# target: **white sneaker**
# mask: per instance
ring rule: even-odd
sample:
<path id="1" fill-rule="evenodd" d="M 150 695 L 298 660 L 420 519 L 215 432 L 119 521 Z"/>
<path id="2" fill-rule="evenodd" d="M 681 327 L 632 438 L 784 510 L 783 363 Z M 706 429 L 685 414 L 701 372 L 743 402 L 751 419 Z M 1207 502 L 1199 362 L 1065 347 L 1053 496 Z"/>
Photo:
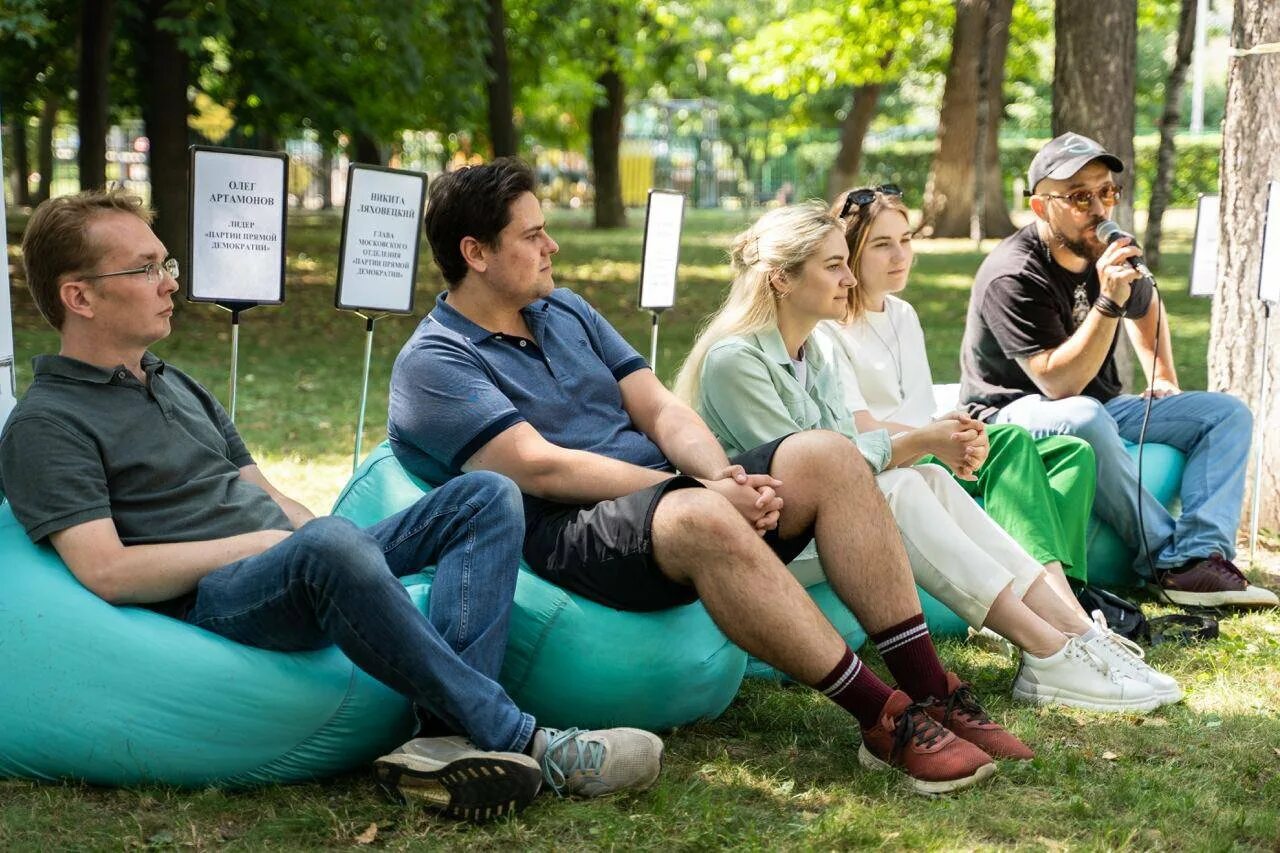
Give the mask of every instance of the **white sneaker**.
<path id="1" fill-rule="evenodd" d="M 1047 658 L 1036 658 L 1023 652 L 1021 665 L 1013 686 L 1013 697 L 1039 704 L 1060 704 L 1100 711 L 1150 711 L 1162 704 L 1151 685 L 1125 675 L 1109 666 L 1105 660 L 1087 647 L 1077 638 L 1071 638 L 1061 650 Z"/>
<path id="2" fill-rule="evenodd" d="M 1183 692 L 1175 679 L 1155 669 L 1146 663 L 1144 650 L 1136 643 L 1114 632 L 1108 627 L 1103 613 L 1096 609 L 1092 614 L 1095 626 L 1091 631 L 1079 638 L 1087 648 L 1101 658 L 1114 670 L 1127 677 L 1141 681 L 1151 686 L 1162 705 L 1181 701 Z"/>

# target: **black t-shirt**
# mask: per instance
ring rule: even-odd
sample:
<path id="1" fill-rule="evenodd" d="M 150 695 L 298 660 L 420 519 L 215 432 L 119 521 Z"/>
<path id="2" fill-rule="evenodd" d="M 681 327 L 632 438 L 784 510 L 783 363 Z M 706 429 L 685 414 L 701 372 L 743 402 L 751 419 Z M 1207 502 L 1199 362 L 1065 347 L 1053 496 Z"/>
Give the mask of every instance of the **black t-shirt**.
<path id="1" fill-rule="evenodd" d="M 1096 267 L 1091 263 L 1083 273 L 1072 273 L 1054 262 L 1034 222 L 1002 241 L 985 260 L 977 272 L 970 298 L 961 353 L 961 401 L 976 416 L 988 419 L 1000 408 L 1027 394 L 1039 394 L 1040 390 L 1016 360 L 1059 346 L 1076 331 L 1101 291 Z M 1084 387 L 1082 394 L 1105 402 L 1120 394 L 1121 386 L 1114 359 L 1115 339 L 1098 374 Z M 1127 306 L 1127 317 L 1142 317 L 1150 307 L 1153 292 L 1149 284 L 1134 282 Z"/>

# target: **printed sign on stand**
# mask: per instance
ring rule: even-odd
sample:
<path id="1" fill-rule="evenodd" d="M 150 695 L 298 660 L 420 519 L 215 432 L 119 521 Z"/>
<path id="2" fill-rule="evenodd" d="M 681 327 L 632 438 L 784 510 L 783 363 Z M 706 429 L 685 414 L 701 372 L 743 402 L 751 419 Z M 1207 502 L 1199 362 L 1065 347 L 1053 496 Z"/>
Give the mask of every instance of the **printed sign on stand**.
<path id="1" fill-rule="evenodd" d="M 655 311 L 665 310 L 674 306 L 680 241 L 685 200 L 684 193 L 654 189 L 649 192 L 642 257 L 639 308 Z"/>
<path id="2" fill-rule="evenodd" d="M 190 226 L 191 260 L 184 270 L 188 300 L 233 305 L 281 304 L 284 299 L 285 239 L 288 159 L 284 153 L 247 151 L 196 146 L 192 148 Z"/>
<path id="3" fill-rule="evenodd" d="M 335 304 L 338 309 L 392 313 L 411 313 L 413 308 L 427 179 L 422 173 L 354 164 L 349 167 Z"/>
<path id="4" fill-rule="evenodd" d="M 1220 241 L 1219 222 L 1219 196 L 1202 194 L 1198 197 L 1196 222 L 1189 280 L 1189 295 L 1199 297 L 1212 297 L 1217 287 L 1218 271 L 1218 258 Z"/>
<path id="5" fill-rule="evenodd" d="M 1258 299 L 1269 305 L 1280 303 L 1280 181 L 1268 181 L 1268 189 L 1265 222 L 1263 233 L 1262 256 L 1258 289 Z"/>

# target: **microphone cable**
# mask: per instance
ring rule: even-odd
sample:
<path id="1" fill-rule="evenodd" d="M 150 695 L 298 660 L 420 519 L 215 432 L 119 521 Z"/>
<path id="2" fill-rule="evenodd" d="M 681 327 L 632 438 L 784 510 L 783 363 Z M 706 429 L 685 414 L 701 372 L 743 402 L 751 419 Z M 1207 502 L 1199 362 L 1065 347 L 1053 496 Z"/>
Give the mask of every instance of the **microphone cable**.
<path id="1" fill-rule="evenodd" d="M 1144 493 L 1143 484 L 1143 462 L 1146 434 L 1155 394 L 1154 389 L 1161 337 L 1161 325 L 1164 319 L 1158 288 L 1153 277 L 1148 277 L 1151 285 L 1157 313 L 1155 338 L 1150 375 L 1150 383 L 1142 422 L 1138 438 L 1136 507 L 1140 536 L 1140 544 L 1150 573 L 1154 583 L 1166 603 L 1175 605 L 1160 585 L 1146 535 L 1144 518 L 1141 504 Z"/>

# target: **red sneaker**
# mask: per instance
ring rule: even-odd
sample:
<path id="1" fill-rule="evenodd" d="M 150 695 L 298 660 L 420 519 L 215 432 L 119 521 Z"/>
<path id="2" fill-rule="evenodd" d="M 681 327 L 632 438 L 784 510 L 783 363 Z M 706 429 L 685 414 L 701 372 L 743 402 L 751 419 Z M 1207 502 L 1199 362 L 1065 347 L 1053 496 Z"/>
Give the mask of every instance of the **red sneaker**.
<path id="1" fill-rule="evenodd" d="M 895 690 L 886 703 L 875 726 L 862 729 L 863 742 L 858 753 L 860 764 L 869 769 L 899 769 L 907 775 L 915 791 L 924 794 L 940 794 L 956 790 L 986 779 L 997 770 L 989 755 L 976 746 L 954 735 L 931 717 L 923 703 L 913 703 L 908 694 Z"/>
<path id="2" fill-rule="evenodd" d="M 944 699 L 936 699 L 926 705 L 926 710 L 932 718 L 959 737 L 977 746 L 993 758 L 1021 760 L 1031 760 L 1035 754 L 1014 735 L 993 721 L 982 708 L 968 684 L 961 681 L 955 673 L 947 672 L 948 696 Z"/>

